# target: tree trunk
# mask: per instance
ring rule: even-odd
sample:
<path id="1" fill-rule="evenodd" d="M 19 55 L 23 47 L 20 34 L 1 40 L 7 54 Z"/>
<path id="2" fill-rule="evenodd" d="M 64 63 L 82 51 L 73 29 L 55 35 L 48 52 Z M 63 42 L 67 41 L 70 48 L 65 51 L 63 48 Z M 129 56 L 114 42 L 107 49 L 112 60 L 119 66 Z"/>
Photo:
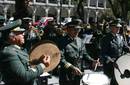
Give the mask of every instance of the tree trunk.
<path id="1" fill-rule="evenodd" d="M 84 22 L 84 11 L 83 0 L 80 0 L 77 7 L 77 13 L 80 19 Z"/>
<path id="2" fill-rule="evenodd" d="M 15 0 L 15 13 L 14 18 L 17 19 L 22 19 L 24 17 L 30 17 L 31 15 L 29 12 L 28 8 L 29 4 L 29 1 L 31 0 Z"/>
<path id="3" fill-rule="evenodd" d="M 117 1 L 108 0 L 108 1 L 110 4 L 112 10 L 115 17 L 118 18 L 120 17 L 121 18 L 125 21 L 127 21 L 127 16 L 129 8 L 128 7 L 128 0 L 115 0 Z"/>

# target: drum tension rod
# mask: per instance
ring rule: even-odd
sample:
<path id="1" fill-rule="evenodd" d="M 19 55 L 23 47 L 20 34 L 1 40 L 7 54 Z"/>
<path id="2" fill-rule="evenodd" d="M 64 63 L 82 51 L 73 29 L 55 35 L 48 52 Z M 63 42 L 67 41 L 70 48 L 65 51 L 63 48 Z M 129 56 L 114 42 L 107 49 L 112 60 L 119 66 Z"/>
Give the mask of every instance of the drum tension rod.
<path id="1" fill-rule="evenodd" d="M 113 62 L 113 66 L 119 71 L 120 75 L 121 78 L 125 78 L 125 75 L 121 73 L 121 69 L 120 71 L 118 64 L 115 62 Z"/>

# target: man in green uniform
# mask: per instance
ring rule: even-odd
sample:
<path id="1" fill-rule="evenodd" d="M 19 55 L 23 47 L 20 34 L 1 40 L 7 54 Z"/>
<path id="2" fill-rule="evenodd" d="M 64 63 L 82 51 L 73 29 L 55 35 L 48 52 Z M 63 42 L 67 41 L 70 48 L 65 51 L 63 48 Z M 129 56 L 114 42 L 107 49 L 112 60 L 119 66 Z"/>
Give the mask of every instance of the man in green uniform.
<path id="1" fill-rule="evenodd" d="M 115 79 L 114 74 L 114 66 L 116 61 L 119 57 L 123 55 L 124 51 L 129 52 L 130 52 L 130 49 L 127 44 L 124 40 L 122 35 L 120 34 L 119 33 L 121 26 L 120 22 L 119 24 L 116 20 L 114 21 L 110 24 L 111 28 L 110 27 L 111 31 L 112 32 L 110 32 L 104 36 L 101 42 L 101 53 L 103 61 L 103 70 L 106 75 L 111 79 L 111 85 L 118 85 Z"/>
<path id="2" fill-rule="evenodd" d="M 3 76 L 3 78 L 2 78 L 5 84 L 6 85 L 38 85 L 36 81 L 39 76 L 44 72 L 44 68 L 49 66 L 50 62 L 50 56 L 46 55 L 41 56 L 40 59 L 35 61 L 39 62 L 39 64 L 37 64 L 33 69 L 30 65 L 30 63 L 34 63 L 33 61 L 29 61 L 29 55 L 25 52 L 22 49 L 22 45 L 23 45 L 25 41 L 24 40 L 24 31 L 26 30 L 19 27 L 21 24 L 21 20 L 17 20 L 13 22 L 8 24 L 5 26 L 1 27 L 0 31 L 2 32 L 2 36 L 0 44 L 0 70 Z"/>
<path id="3" fill-rule="evenodd" d="M 5 20 L 4 16 L 0 15 L 0 27 L 4 25 Z"/>
<path id="4" fill-rule="evenodd" d="M 60 65 L 61 66 L 60 69 L 60 75 L 59 77 L 60 85 L 80 85 L 80 80 L 82 76 L 83 68 L 82 69 L 83 64 L 82 62 L 83 58 L 84 60 L 88 60 L 96 62 L 96 60 L 95 60 L 89 56 L 85 48 L 85 46 L 82 41 L 78 36 L 79 33 L 81 29 L 81 25 L 80 27 L 77 22 L 71 21 L 73 22 L 70 22 L 66 24 L 67 26 L 66 31 L 67 29 L 67 34 L 61 41 L 60 39 L 60 43 L 61 45 L 59 46 L 62 51 L 62 57 Z"/>

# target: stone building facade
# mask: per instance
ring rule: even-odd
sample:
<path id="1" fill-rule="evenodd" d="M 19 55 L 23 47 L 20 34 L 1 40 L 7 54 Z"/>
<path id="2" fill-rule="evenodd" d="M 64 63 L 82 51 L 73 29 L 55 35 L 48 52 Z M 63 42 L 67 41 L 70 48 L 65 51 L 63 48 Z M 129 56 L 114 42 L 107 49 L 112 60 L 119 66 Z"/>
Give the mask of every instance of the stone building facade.
<path id="1" fill-rule="evenodd" d="M 32 14 L 32 17 L 34 21 L 38 19 L 38 17 L 45 16 L 49 16 L 50 14 L 55 16 L 57 20 L 58 23 L 61 19 L 62 18 L 74 16 L 76 15 L 77 5 L 77 4 L 76 0 L 32 0 L 31 4 L 30 2 L 30 6 L 29 10 Z M 83 2 L 84 8 L 84 20 L 87 24 L 90 17 L 93 17 L 95 20 L 96 21 L 98 16 L 102 16 L 101 15 L 107 8 L 107 0 L 84 0 L 84 4 Z M 4 18 L 8 18 L 12 16 L 15 11 L 15 6 L 14 8 L 15 0 L 0 0 L 0 14 L 2 14 L 6 17 Z"/>

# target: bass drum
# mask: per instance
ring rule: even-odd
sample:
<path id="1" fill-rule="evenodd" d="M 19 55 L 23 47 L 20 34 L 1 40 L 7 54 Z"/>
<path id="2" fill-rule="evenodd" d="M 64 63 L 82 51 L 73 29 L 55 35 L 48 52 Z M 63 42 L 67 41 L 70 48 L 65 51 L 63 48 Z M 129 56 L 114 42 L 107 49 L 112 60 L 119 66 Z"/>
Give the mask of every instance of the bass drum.
<path id="1" fill-rule="evenodd" d="M 110 85 L 110 82 L 108 78 L 105 74 L 101 73 L 93 72 L 95 73 L 89 73 L 84 75 L 82 79 L 82 81 L 83 85 Z"/>
<path id="2" fill-rule="evenodd" d="M 59 64 L 61 56 L 60 50 L 59 49 L 54 42 L 47 40 L 43 41 L 41 41 L 35 44 L 32 48 L 30 54 L 30 61 L 40 60 L 38 59 L 43 55 L 48 55 L 52 58 L 51 59 L 49 67 L 47 67 L 45 68 L 45 72 L 47 72 L 51 71 Z M 32 67 L 36 65 L 32 64 L 31 64 Z M 39 64 L 38 62 L 37 64 Z"/>
<path id="3" fill-rule="evenodd" d="M 114 74 L 115 74 L 115 77 L 119 85 L 130 85 L 130 73 L 129 73 L 129 78 L 124 75 L 125 72 L 126 70 L 130 72 L 130 53 L 127 54 L 122 56 L 116 61 L 116 64 L 118 65 L 119 70 L 117 68 L 114 68 Z M 124 76 L 121 77 L 121 74 L 123 74 Z M 119 71 L 119 70 L 121 70 Z"/>

